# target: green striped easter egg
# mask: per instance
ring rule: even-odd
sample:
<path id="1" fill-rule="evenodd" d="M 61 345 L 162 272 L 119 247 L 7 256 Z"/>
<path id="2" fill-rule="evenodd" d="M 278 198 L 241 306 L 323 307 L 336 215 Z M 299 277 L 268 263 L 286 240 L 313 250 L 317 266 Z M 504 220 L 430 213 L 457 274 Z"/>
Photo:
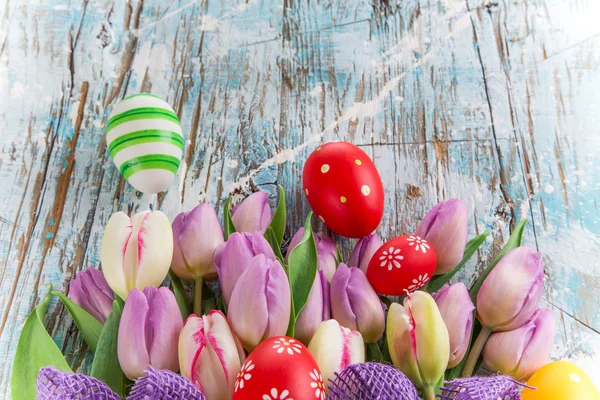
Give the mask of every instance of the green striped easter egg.
<path id="1" fill-rule="evenodd" d="M 179 120 L 171 106 L 160 98 L 150 94 L 137 94 L 125 98 L 114 107 L 106 126 L 106 140 L 108 150 L 113 161 L 120 172 L 131 185 L 141 192 L 150 194 L 165 191 L 172 182 L 177 172 L 183 152 L 184 141 Z"/>

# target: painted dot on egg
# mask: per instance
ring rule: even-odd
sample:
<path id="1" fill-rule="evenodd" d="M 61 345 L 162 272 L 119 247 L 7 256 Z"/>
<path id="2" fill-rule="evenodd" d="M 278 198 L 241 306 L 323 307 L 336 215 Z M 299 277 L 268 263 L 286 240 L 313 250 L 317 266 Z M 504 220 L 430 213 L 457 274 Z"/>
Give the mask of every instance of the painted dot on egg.
<path id="1" fill-rule="evenodd" d="M 581 378 L 578 374 L 573 373 L 569 375 L 569 377 L 570 379 L 575 382 L 580 383 L 582 379 Z"/>
<path id="2" fill-rule="evenodd" d="M 341 195 L 340 200 L 342 203 L 346 203 L 347 202 L 347 198 L 344 196 L 342 196 Z"/>
<path id="3" fill-rule="evenodd" d="M 321 172 L 324 173 L 325 173 L 329 172 L 330 168 L 331 167 L 327 164 L 323 164 L 321 167 Z"/>
<path id="4" fill-rule="evenodd" d="M 306 187 L 305 192 L 306 196 L 310 195 L 309 194 L 309 191 Z"/>
<path id="5" fill-rule="evenodd" d="M 355 161 L 356 165 L 360 165 L 358 166 L 362 165 L 362 164 L 361 160 L 357 159 Z"/>
<path id="6" fill-rule="evenodd" d="M 315 151 L 320 151 L 321 149 L 321 147 L 318 147 L 318 149 L 317 147 Z"/>
<path id="7" fill-rule="evenodd" d="M 366 196 L 370 195 L 371 191 L 370 187 L 367 185 L 363 185 L 361 188 L 361 193 L 365 196 Z"/>
<path id="8" fill-rule="evenodd" d="M 323 217 L 319 215 L 318 217 L 321 222 L 325 223 L 325 219 Z"/>

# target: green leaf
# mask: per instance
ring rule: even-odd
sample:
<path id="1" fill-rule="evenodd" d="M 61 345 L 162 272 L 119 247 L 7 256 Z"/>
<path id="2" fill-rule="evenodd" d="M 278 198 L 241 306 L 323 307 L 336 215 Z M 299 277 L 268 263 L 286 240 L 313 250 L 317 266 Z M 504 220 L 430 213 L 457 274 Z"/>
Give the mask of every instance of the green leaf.
<path id="1" fill-rule="evenodd" d="M 50 292 L 55 295 L 60 299 L 67 309 L 86 342 L 92 352 L 95 352 L 97 347 L 99 338 L 103 327 L 101 323 L 94 317 L 76 304 L 61 292 L 55 291 Z"/>
<path id="2" fill-rule="evenodd" d="M 121 369 L 118 359 L 117 349 L 117 345 L 119 324 L 123 308 L 122 300 L 118 299 L 113 302 L 112 310 L 107 319 L 99 339 L 98 348 L 95 354 L 90 375 L 105 382 L 110 388 L 122 397 L 126 396 L 126 387 L 130 382 L 126 377 Z"/>
<path id="3" fill-rule="evenodd" d="M 288 272 L 294 308 L 293 312 L 295 320 L 300 312 L 305 305 L 312 287 L 317 271 L 317 252 L 311 224 L 312 211 L 306 219 L 302 238 L 296 247 L 294 247 L 289 256 L 288 263 Z"/>
<path id="4" fill-rule="evenodd" d="M 277 239 L 276 235 L 271 226 L 270 225 L 264 235 L 273 250 L 275 255 L 285 269 L 285 265 L 283 256 L 281 251 L 280 242 L 277 241 Z"/>
<path id="5" fill-rule="evenodd" d="M 171 268 L 169 271 L 169 275 L 171 282 L 172 290 L 174 294 L 181 313 L 184 320 L 189 316 L 191 312 L 190 307 L 190 302 L 184 287 L 179 277 L 178 278 Z"/>
<path id="6" fill-rule="evenodd" d="M 270 224 L 268 229 L 272 229 L 277 245 L 276 247 L 280 248 L 282 243 L 285 229 L 286 221 L 286 204 L 285 193 L 282 185 L 279 185 L 279 199 L 277 207 Z M 266 231 L 264 236 L 269 240 L 266 236 Z M 280 249 L 278 253 L 281 253 Z"/>
<path id="7" fill-rule="evenodd" d="M 436 384 L 434 389 L 436 394 L 441 394 L 441 388 L 444 383 L 445 379 L 445 377 L 443 373 L 439 380 Z"/>
<path id="8" fill-rule="evenodd" d="M 515 228 L 505 246 L 493 261 L 483 272 L 475 282 L 471 288 L 470 293 L 473 304 L 477 305 L 476 304 L 477 295 L 484 281 L 496 265 L 502 258 L 505 254 L 521 245 L 522 239 L 523 234 L 527 219 L 522 219 L 519 223 Z"/>
<path id="9" fill-rule="evenodd" d="M 337 263 L 339 264 L 343 262 L 343 259 L 340 251 L 338 246 L 336 244 L 336 253 Z"/>
<path id="10" fill-rule="evenodd" d="M 293 297 L 291 300 L 290 319 L 288 324 L 288 328 L 286 334 L 286 336 L 290 337 L 294 337 L 295 335 L 295 323 L 296 319 L 294 311 L 294 306 Z"/>
<path id="11" fill-rule="evenodd" d="M 446 274 L 440 275 L 433 277 L 429 283 L 427 290 L 430 293 L 436 292 L 447 283 L 448 283 L 453 276 L 464 267 L 464 266 L 483 243 L 488 235 L 488 231 L 486 229 L 482 234 L 470 240 L 466 245 L 463 258 L 459 264 Z"/>
<path id="12" fill-rule="evenodd" d="M 384 357 L 377 343 L 370 343 L 368 344 L 367 345 L 367 361 L 373 361 L 381 363 L 384 363 L 385 361 Z"/>
<path id="13" fill-rule="evenodd" d="M 391 364 L 392 363 L 387 340 L 386 333 L 384 333 L 382 349 L 382 354 L 384 362 L 387 363 Z"/>
<path id="14" fill-rule="evenodd" d="M 230 206 L 231 198 L 229 197 L 225 202 L 223 211 L 224 221 L 224 238 L 226 242 L 232 233 L 236 232 L 236 229 L 231 218 L 231 213 Z"/>
<path id="15" fill-rule="evenodd" d="M 393 303 L 391 299 L 386 296 L 382 295 L 379 296 L 379 297 L 381 301 L 385 304 L 388 309 L 390 308 L 392 303 Z"/>
<path id="16" fill-rule="evenodd" d="M 20 335 L 12 368 L 11 387 L 12 399 L 17 400 L 29 400 L 37 398 L 37 378 L 39 371 L 42 367 L 51 366 L 57 369 L 68 372 L 72 372 L 60 350 L 52 338 L 45 329 L 43 323 L 52 295 L 50 291 L 32 312 L 26 320 Z"/>

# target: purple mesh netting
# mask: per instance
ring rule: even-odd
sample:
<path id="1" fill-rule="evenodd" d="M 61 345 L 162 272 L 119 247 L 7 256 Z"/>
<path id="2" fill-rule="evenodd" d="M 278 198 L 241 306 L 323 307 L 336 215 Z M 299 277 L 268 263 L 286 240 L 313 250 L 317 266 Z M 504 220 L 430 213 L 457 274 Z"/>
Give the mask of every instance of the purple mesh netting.
<path id="1" fill-rule="evenodd" d="M 442 394 L 436 396 L 440 399 L 445 400 L 518 400 L 520 397 L 519 386 L 524 386 L 509 377 L 503 376 L 493 376 L 491 377 L 477 377 L 458 379 L 449 382 L 445 382 L 443 387 L 441 388 Z"/>
<path id="2" fill-rule="evenodd" d="M 166 370 L 156 370 L 149 366 L 145 372 L 145 376 L 137 380 L 132 389 L 128 400 L 149 400 L 153 399 L 170 400 L 206 400 L 201 391 L 188 379 L 182 376 Z"/>
<path id="3" fill-rule="evenodd" d="M 335 380 L 330 380 L 328 400 L 419 400 L 417 392 L 415 388 L 408 378 L 398 370 L 391 366 L 374 362 L 364 363 L 351 365 L 339 374 L 337 372 Z"/>
<path id="4" fill-rule="evenodd" d="M 38 400 L 120 400 L 120 397 L 115 393 L 104 383 L 94 378 L 79 373 L 75 374 L 65 372 L 57 370 L 51 367 L 44 367 L 38 372 L 37 385 Z"/>

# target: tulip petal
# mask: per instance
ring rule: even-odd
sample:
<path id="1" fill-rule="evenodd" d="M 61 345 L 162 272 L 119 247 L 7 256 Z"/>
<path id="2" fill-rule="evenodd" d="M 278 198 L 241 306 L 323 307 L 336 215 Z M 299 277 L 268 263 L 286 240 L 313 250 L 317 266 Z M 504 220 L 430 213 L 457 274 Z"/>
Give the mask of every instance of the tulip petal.
<path id="1" fill-rule="evenodd" d="M 514 374 L 516 379 L 525 381 L 530 378 L 532 374 L 548 362 L 554 343 L 554 339 L 557 328 L 554 314 L 551 310 L 545 309 L 538 309 L 532 318 L 535 328 L 531 337 L 526 346 L 517 369 Z"/>
<path id="2" fill-rule="evenodd" d="M 86 291 L 83 290 L 83 283 L 82 283 L 84 274 L 79 272 L 74 279 L 70 281 L 68 297 L 74 302 L 89 313 L 95 318 L 102 323 L 104 323 L 106 319 L 95 307 L 93 307 L 88 299 L 88 295 Z"/>
<path id="3" fill-rule="evenodd" d="M 101 248 L 101 259 L 103 267 L 103 273 L 109 286 L 122 298 L 125 299 L 129 291 L 125 278 L 124 272 L 125 268 L 125 258 L 130 239 L 133 232 L 133 224 L 131 219 L 123 212 L 117 212 L 111 216 L 105 228 Z"/>
<path id="4" fill-rule="evenodd" d="M 285 335 L 289 324 L 291 308 L 291 293 L 288 278 L 279 261 L 272 261 L 267 259 L 267 263 L 271 264 L 268 271 L 266 294 L 267 308 L 269 317 L 268 322 L 268 326 L 263 340 L 274 336 Z"/>
<path id="5" fill-rule="evenodd" d="M 350 267 L 359 267 L 366 275 L 369 262 L 377 250 L 384 244 L 376 233 L 372 233 L 372 234 L 359 240 L 357 243 L 350 256 L 347 265 Z"/>
<path id="6" fill-rule="evenodd" d="M 391 358 L 394 366 L 404 373 L 416 386 L 423 387 L 423 381 L 419 371 L 417 360 L 417 353 L 415 341 L 416 334 L 415 332 L 412 318 L 407 309 L 398 303 L 392 303 L 387 315 L 387 331 L 386 335 Z"/>
<path id="7" fill-rule="evenodd" d="M 206 346 L 204 319 L 192 314 L 187 318 L 181 331 L 179 338 L 178 351 L 181 374 L 196 384 L 200 387 L 200 385 L 194 377 L 194 366 L 200 354 Z"/>
<path id="8" fill-rule="evenodd" d="M 268 197 L 266 193 L 260 191 L 252 194 L 245 199 L 236 207 L 232 211 L 232 221 L 238 232 L 252 232 L 259 231 L 264 234 L 272 218 L 271 210 L 268 201 Z"/>
<path id="9" fill-rule="evenodd" d="M 363 340 L 361 334 L 356 331 L 352 331 L 340 325 L 337 321 L 332 319 L 324 322 L 320 325 L 310 342 L 308 348 L 318 365 L 323 377 L 324 382 L 335 379 L 335 372 L 339 373 L 352 364 L 360 363 L 365 361 L 365 349 Z"/>
<path id="10" fill-rule="evenodd" d="M 136 274 L 135 287 L 141 289 L 151 285 L 160 286 L 166 277 L 171 263 L 173 251 L 173 241 L 171 225 L 167 216 L 163 213 L 159 211 L 148 213 L 142 213 L 135 215 L 133 219 L 134 227 L 139 227 L 136 231 L 137 257 L 138 262 Z"/>
<path id="11" fill-rule="evenodd" d="M 318 263 L 319 270 L 323 270 L 330 283 L 336 270 L 338 266 L 337 253 L 337 247 L 335 241 L 331 238 L 327 236 L 323 236 L 317 243 Z"/>
<path id="12" fill-rule="evenodd" d="M 253 258 L 252 262 L 239 278 L 231 296 L 228 311 L 228 318 L 232 328 L 244 347 L 250 351 L 256 347 L 262 339 L 267 327 L 269 320 L 269 316 L 265 286 L 268 278 L 268 271 L 267 260 L 264 255 L 260 254 Z"/>
<path id="13" fill-rule="evenodd" d="M 153 367 L 157 369 L 167 369 L 177 373 L 179 366 L 177 352 L 178 338 L 183 325 L 183 320 L 174 295 L 167 287 L 162 287 L 155 291 L 152 297 L 147 296 L 150 309 L 146 328 L 152 338 L 150 352 L 150 362 Z M 145 294 L 155 290 L 153 287 L 144 289 Z"/>
<path id="14" fill-rule="evenodd" d="M 331 309 L 334 320 L 335 319 L 344 327 L 354 330 L 358 329 L 356 317 L 350 303 L 348 291 L 348 286 L 350 281 L 351 275 L 350 269 L 345 264 L 341 263 L 333 276 L 330 292 L 331 296 Z"/>
<path id="15" fill-rule="evenodd" d="M 321 323 L 329 319 L 329 293 L 328 283 L 323 271 L 318 271 L 306 304 L 300 313 L 295 324 L 295 337 L 305 344 L 308 344 Z"/>
<path id="16" fill-rule="evenodd" d="M 516 329 L 529 320 L 537 308 L 543 287 L 543 266 L 540 253 L 524 245 L 508 252 L 500 261 L 484 281 L 477 296 L 477 315 L 483 325 L 491 328 L 495 331 L 507 331 Z"/>
<path id="17" fill-rule="evenodd" d="M 129 379 L 136 379 L 143 376 L 144 371 L 150 363 L 150 357 L 148 351 L 149 344 L 147 334 L 147 317 L 149 310 L 149 305 L 145 295 L 139 290 L 134 288 L 130 293 L 125 304 L 119 325 L 117 350 L 119 362 L 123 371 Z"/>
<path id="18" fill-rule="evenodd" d="M 237 343 L 225 316 L 219 311 L 212 310 L 207 317 L 210 321 L 210 328 L 207 335 L 208 342 L 208 346 L 212 349 L 219 359 L 221 368 L 224 372 L 225 384 L 232 391 L 237 376 L 241 368 L 242 361 Z M 243 349 L 241 353 L 243 356 Z"/>
<path id="19" fill-rule="evenodd" d="M 370 284 L 364 272 L 361 269 L 355 268 L 350 269 L 351 275 L 347 288 L 347 296 L 356 321 L 357 329 L 363 336 L 366 343 L 372 343 L 378 341 L 382 336 L 385 326 L 385 313 L 380 299 L 375 291 Z"/>

